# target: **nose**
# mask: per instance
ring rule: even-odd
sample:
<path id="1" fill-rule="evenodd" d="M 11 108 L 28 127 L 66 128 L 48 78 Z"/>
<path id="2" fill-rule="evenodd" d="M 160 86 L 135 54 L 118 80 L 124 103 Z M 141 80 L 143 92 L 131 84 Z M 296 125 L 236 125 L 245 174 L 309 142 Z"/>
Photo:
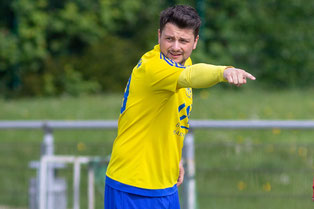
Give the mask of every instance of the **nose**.
<path id="1" fill-rule="evenodd" d="M 178 42 L 177 40 L 173 42 L 172 49 L 175 51 L 179 51 L 180 49 L 180 45 L 179 40 Z"/>

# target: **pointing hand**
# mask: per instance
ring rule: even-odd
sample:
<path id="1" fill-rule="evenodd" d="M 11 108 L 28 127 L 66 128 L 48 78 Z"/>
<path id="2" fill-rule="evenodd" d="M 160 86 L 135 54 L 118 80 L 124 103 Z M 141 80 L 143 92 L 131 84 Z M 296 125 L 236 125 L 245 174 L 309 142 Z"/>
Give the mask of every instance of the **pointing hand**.
<path id="1" fill-rule="evenodd" d="M 241 86 L 242 84 L 246 84 L 246 78 L 248 78 L 252 80 L 256 80 L 256 78 L 254 76 L 247 72 L 241 69 L 233 68 L 228 68 L 226 69 L 225 69 L 223 74 L 225 79 L 231 84 L 238 85 L 236 86 Z"/>

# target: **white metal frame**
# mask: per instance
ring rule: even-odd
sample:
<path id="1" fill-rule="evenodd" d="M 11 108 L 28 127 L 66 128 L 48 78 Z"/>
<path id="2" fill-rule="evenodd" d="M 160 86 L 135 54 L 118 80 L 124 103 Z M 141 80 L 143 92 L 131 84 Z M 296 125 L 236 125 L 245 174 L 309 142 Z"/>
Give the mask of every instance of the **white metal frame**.
<path id="1" fill-rule="evenodd" d="M 39 209 L 47 209 L 47 199 L 48 183 L 47 179 L 48 169 L 49 164 L 56 163 L 73 163 L 73 209 L 80 209 L 80 176 L 81 164 L 87 164 L 93 160 L 93 158 L 89 157 L 62 156 L 42 156 L 40 161 L 39 180 L 39 196 L 38 201 Z M 94 209 L 94 171 L 91 165 L 88 168 L 88 209 Z"/>

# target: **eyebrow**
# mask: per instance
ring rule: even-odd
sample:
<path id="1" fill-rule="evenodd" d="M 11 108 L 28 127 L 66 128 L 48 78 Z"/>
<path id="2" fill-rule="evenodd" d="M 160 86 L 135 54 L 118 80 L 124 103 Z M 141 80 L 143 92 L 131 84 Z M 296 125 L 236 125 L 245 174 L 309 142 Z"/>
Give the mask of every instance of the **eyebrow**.
<path id="1" fill-rule="evenodd" d="M 179 37 L 179 40 L 191 41 L 189 40 L 191 39 L 183 37 Z M 169 35 L 165 34 L 165 37 L 168 38 L 175 38 L 175 36 L 171 35 Z"/>
<path id="2" fill-rule="evenodd" d="M 188 38 L 181 38 L 178 40 L 190 41 L 190 39 Z"/>

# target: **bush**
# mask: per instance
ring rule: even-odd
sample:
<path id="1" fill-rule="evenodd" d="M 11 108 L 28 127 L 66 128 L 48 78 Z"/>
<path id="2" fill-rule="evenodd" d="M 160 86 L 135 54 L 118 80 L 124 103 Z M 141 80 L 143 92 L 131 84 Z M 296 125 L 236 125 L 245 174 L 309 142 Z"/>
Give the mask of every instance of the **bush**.
<path id="1" fill-rule="evenodd" d="M 122 91 L 124 88 L 133 68 L 142 54 L 142 52 L 134 43 L 134 41 L 121 39 L 115 37 L 107 36 L 102 40 L 94 44 L 88 48 L 79 56 L 67 55 L 55 58 L 50 58 L 46 60 L 42 74 L 30 74 L 24 78 L 29 78 L 23 82 L 27 90 L 33 92 L 34 95 L 46 95 L 44 96 L 66 94 L 75 96 L 88 93 L 97 93 L 107 91 Z"/>
<path id="2" fill-rule="evenodd" d="M 203 39 L 205 44 L 203 53 L 207 54 L 207 60 L 221 64 L 232 65 L 247 69 L 256 75 L 258 81 L 262 82 L 265 86 L 281 88 L 292 87 L 313 87 L 314 83 L 310 79 L 314 77 L 314 62 L 312 50 L 314 43 L 314 30 L 309 26 L 313 24 L 312 14 L 309 8 L 313 8 L 314 3 L 296 0 L 292 0 L 282 1 L 278 0 L 238 1 L 234 0 L 230 1 L 212 0 L 207 2 L 205 17 L 205 23 L 203 33 Z"/>

